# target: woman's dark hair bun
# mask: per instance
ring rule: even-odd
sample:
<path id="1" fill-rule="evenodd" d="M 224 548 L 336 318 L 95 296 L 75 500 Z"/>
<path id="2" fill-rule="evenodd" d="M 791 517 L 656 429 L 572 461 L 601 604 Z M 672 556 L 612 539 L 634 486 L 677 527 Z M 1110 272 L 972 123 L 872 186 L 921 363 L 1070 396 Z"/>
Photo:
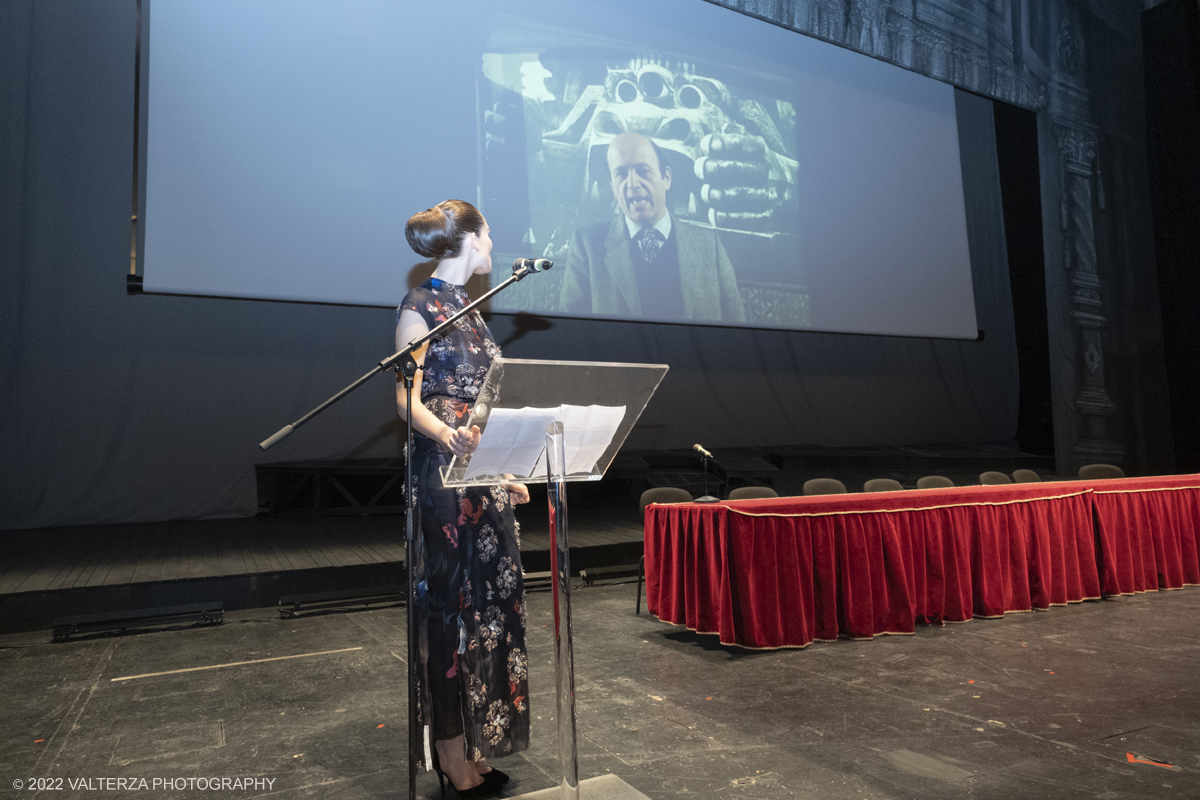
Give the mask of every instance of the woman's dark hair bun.
<path id="1" fill-rule="evenodd" d="M 411 248 L 422 257 L 438 260 L 460 256 L 464 237 L 469 233 L 480 233 L 485 222 L 479 211 L 472 204 L 459 200 L 447 200 L 430 209 L 413 215 L 405 225 L 405 237 Z"/>

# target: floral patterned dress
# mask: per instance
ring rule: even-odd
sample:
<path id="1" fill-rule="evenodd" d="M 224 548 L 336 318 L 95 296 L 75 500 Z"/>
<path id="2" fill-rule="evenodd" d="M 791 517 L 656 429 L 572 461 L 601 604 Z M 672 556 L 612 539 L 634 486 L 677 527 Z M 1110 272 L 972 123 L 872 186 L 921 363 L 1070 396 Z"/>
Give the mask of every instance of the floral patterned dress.
<path id="1" fill-rule="evenodd" d="M 465 733 L 465 758 L 475 760 L 519 752 L 529 745 L 528 662 L 525 643 L 525 603 L 517 527 L 508 491 L 499 486 L 444 489 L 438 468 L 449 464 L 453 455 L 436 441 L 416 433 L 413 478 L 418 499 L 414 524 L 419 656 L 418 719 L 427 745 Z M 465 424 L 493 358 L 501 354 L 478 310 L 460 320 L 450 332 L 429 342 L 424 359 L 420 401 L 439 419 L 454 428 Z M 469 303 L 464 288 L 432 278 L 408 293 L 397 311 L 416 311 L 432 329 Z M 422 745 L 422 757 L 428 769 L 429 751 Z"/>

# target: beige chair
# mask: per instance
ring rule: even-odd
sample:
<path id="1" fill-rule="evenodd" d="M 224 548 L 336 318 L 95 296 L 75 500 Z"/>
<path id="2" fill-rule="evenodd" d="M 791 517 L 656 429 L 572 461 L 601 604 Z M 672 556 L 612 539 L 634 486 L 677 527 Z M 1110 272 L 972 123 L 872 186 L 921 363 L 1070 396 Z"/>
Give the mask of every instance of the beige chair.
<path id="1" fill-rule="evenodd" d="M 639 517 L 644 522 L 646 506 L 653 503 L 664 504 L 685 503 L 692 502 L 693 498 L 690 493 L 680 487 L 656 487 L 643 492 L 639 501 Z M 645 573 L 645 556 L 643 555 L 640 561 L 638 578 L 637 597 L 635 613 L 640 615 L 640 604 Z"/>
<path id="2" fill-rule="evenodd" d="M 1014 483 L 1033 483 L 1042 481 L 1040 475 L 1035 471 L 1027 469 L 1017 469 L 1012 475 Z"/>
<path id="3" fill-rule="evenodd" d="M 998 471 L 986 471 L 980 474 L 979 478 L 982 485 L 1005 485 L 1013 483 L 1012 479 L 1006 474 Z"/>
<path id="4" fill-rule="evenodd" d="M 943 476 L 935 475 L 931 475 L 920 478 L 917 482 L 917 489 L 951 488 L 956 485 L 949 479 Z"/>
<path id="5" fill-rule="evenodd" d="M 1124 472 L 1120 467 L 1108 464 L 1090 464 L 1080 468 L 1078 475 L 1079 479 L 1086 480 L 1118 479 L 1126 477 Z"/>
<path id="6" fill-rule="evenodd" d="M 903 490 L 903 486 L 900 482 L 893 479 L 883 478 L 869 480 L 864 484 L 863 491 L 868 493 L 873 492 L 898 491 Z"/>
<path id="7" fill-rule="evenodd" d="M 642 492 L 639 502 L 639 518 L 644 519 L 646 506 L 653 503 L 666 504 L 692 502 L 693 498 L 689 492 L 679 487 L 655 487 Z"/>
<path id="8" fill-rule="evenodd" d="M 845 486 L 840 480 L 829 478 L 817 478 L 806 481 L 803 486 L 803 492 L 804 496 L 811 496 L 848 493 Z"/>
<path id="9" fill-rule="evenodd" d="M 763 486 L 741 486 L 730 491 L 728 499 L 732 500 L 774 498 L 779 497 L 778 493 L 772 488 Z"/>

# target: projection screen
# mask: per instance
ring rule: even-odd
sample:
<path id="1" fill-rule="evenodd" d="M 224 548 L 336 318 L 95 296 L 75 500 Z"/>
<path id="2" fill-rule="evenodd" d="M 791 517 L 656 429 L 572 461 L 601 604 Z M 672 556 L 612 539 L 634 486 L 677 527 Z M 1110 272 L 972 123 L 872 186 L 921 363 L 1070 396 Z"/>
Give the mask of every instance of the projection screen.
<path id="1" fill-rule="evenodd" d="M 470 0 L 448 6 L 371 0 L 296 2 L 292 0 L 152 0 L 144 59 L 148 73 L 142 278 L 145 292 L 381 306 L 396 306 L 420 261 L 403 242 L 406 217 L 453 196 L 476 203 L 489 220 L 494 242 L 492 284 L 502 281 L 515 257 L 551 257 L 556 267 L 508 289 L 491 301 L 494 312 L 970 339 L 977 337 L 953 87 L 701 1 Z M 641 228 L 658 226 L 663 237 L 646 257 Z"/>

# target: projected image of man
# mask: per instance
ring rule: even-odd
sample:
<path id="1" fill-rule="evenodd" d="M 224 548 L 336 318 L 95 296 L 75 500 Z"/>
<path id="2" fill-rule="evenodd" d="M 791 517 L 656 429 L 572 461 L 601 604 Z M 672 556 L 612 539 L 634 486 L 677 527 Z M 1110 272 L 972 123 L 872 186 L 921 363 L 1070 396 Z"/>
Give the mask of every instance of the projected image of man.
<path id="1" fill-rule="evenodd" d="M 647 137 L 634 133 L 616 135 L 608 147 L 607 162 L 610 184 L 620 213 L 611 220 L 577 230 L 571 239 L 560 298 L 560 311 L 650 318 L 670 321 L 702 321 L 745 322 L 745 315 L 733 268 L 724 248 L 714 230 L 673 218 L 667 205 L 672 173 L 658 147 Z"/>

